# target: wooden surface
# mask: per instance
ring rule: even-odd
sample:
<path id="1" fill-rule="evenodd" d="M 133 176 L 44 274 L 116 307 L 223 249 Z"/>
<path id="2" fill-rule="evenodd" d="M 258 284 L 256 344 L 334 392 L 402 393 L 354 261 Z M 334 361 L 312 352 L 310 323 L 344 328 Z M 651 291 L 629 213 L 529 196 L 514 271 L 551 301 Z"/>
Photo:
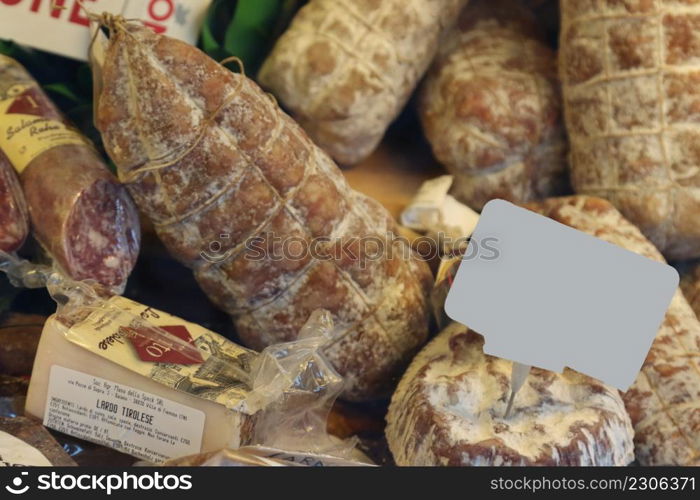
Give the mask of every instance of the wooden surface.
<path id="1" fill-rule="evenodd" d="M 31 372 L 34 358 L 45 319 L 45 317 L 40 315 L 16 313 L 13 312 L 2 316 L 0 320 L 0 374 L 15 376 L 28 376 Z"/>
<path id="2" fill-rule="evenodd" d="M 444 174 L 445 172 L 423 147 L 406 144 L 389 144 L 385 143 L 372 155 L 364 162 L 352 168 L 343 171 L 350 185 L 355 189 L 381 202 L 397 220 L 407 204 L 411 201 L 417 190 L 425 180 Z"/>

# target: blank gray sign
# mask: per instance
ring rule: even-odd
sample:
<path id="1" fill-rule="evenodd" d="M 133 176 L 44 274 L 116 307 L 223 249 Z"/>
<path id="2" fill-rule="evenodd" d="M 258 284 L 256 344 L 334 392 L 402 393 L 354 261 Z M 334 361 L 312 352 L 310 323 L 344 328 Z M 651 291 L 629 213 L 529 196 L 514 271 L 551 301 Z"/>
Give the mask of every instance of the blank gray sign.
<path id="1" fill-rule="evenodd" d="M 446 315 L 485 336 L 485 353 L 517 362 L 559 372 L 566 366 L 598 379 L 623 391 L 627 390 L 636 378 L 678 284 L 678 273 L 674 268 L 631 252 L 502 200 L 493 200 L 485 206 L 445 304 Z M 483 251 L 484 246 L 497 249 L 496 253 Z"/>

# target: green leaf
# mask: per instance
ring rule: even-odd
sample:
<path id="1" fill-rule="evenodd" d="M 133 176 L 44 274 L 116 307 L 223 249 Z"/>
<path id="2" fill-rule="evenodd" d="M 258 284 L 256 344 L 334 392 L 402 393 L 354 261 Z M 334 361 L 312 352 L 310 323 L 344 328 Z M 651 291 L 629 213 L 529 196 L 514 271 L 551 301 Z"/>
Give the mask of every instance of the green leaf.
<path id="1" fill-rule="evenodd" d="M 217 3 L 221 2 L 214 2 L 209 8 L 204 21 L 201 34 L 201 40 L 200 45 L 203 50 L 208 53 L 219 49 L 220 46 L 215 37 L 213 31 L 213 20 L 216 13 Z"/>
<path id="2" fill-rule="evenodd" d="M 282 7 L 282 0 L 238 0 L 234 17 L 226 32 L 224 43 L 226 51 L 242 59 L 247 67 L 253 72 L 260 65 L 269 45 L 271 36 Z"/>
<path id="3" fill-rule="evenodd" d="M 66 83 L 54 83 L 45 85 L 44 84 L 44 89 L 48 91 L 62 96 L 68 99 L 73 102 L 77 103 L 81 103 L 81 98 L 76 95 L 69 87 Z"/>
<path id="4" fill-rule="evenodd" d="M 0 54 L 5 54 L 3 55 L 11 56 L 12 51 L 12 47 L 11 42 L 8 42 L 4 40 L 0 40 Z"/>
<path id="5" fill-rule="evenodd" d="M 223 40 L 225 36 L 226 30 L 232 19 L 237 4 L 236 0 L 214 0 L 208 10 L 202 28 L 200 39 L 200 46 L 208 55 L 216 60 L 221 60 L 231 55 L 227 53 L 223 46 Z"/>

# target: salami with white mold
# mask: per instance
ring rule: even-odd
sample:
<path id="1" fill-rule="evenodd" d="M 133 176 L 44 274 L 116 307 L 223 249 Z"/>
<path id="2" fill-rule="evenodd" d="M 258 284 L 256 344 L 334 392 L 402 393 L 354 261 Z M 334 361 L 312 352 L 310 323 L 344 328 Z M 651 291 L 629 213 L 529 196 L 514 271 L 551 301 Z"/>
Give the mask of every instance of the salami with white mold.
<path id="1" fill-rule="evenodd" d="M 0 150 L 18 173 L 29 210 L 34 235 L 65 272 L 76 280 L 93 279 L 108 287 L 119 287 L 124 284 L 136 261 L 140 240 L 139 218 L 134 205 L 126 190 L 110 172 L 90 142 L 72 127 L 24 68 L 14 60 L 0 55 Z"/>
<path id="2" fill-rule="evenodd" d="M 98 103 L 97 122 L 107 149 L 140 209 L 149 217 L 170 253 L 193 270 L 200 285 L 214 302 L 234 317 L 238 333 L 248 346 L 258 349 L 274 343 L 293 340 L 313 310 L 323 307 L 332 313 L 335 326 L 333 342 L 325 353 L 346 381 L 345 399 L 364 400 L 385 396 L 407 362 L 426 339 L 428 331 L 428 289 L 433 285 L 429 267 L 397 239 L 390 250 L 363 257 L 364 242 L 385 243 L 388 233 L 398 234 L 395 222 L 380 204 L 351 189 L 333 161 L 250 78 L 230 72 L 196 48 L 120 19 L 105 20 L 111 29 L 102 69 L 103 84 Z M 202 255 L 214 241 L 223 241 L 218 255 Z"/>

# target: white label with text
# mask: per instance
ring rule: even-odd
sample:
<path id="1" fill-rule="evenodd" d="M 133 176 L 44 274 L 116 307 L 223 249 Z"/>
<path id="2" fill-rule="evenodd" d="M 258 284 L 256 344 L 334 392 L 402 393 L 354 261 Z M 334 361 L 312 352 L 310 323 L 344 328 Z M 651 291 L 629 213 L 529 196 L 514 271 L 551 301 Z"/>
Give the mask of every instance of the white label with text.
<path id="1" fill-rule="evenodd" d="M 44 423 L 46 427 L 89 441 L 108 446 L 122 452 L 153 462 L 159 462 L 172 458 L 200 453 L 205 419 L 204 412 L 158 396 L 127 386 L 60 366 L 54 365 L 51 369 Z"/>

